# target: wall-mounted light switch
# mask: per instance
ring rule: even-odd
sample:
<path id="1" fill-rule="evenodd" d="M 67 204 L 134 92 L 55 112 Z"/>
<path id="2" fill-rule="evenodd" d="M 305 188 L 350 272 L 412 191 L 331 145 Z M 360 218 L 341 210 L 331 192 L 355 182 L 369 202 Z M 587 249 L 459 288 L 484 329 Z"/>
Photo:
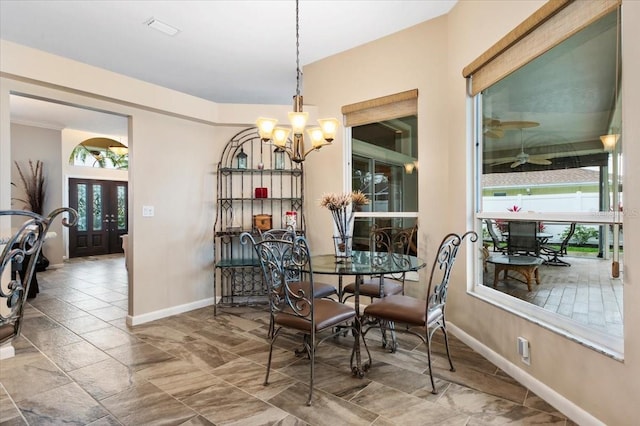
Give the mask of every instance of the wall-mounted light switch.
<path id="1" fill-rule="evenodd" d="M 530 365 L 530 351 L 529 344 L 528 340 L 522 337 L 518 337 L 517 342 L 517 346 L 518 354 L 521 355 L 521 359 L 525 364 Z"/>
<path id="2" fill-rule="evenodd" d="M 143 206 L 142 211 L 142 216 L 145 217 L 153 217 L 154 215 L 154 206 Z"/>

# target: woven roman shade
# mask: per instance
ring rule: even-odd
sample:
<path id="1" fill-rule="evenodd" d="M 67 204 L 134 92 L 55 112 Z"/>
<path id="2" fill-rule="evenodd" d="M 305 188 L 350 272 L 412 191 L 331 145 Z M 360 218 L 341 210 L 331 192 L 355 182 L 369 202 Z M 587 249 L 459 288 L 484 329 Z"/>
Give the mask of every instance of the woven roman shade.
<path id="1" fill-rule="evenodd" d="M 417 104 L 418 90 L 414 89 L 408 91 L 348 105 L 342 107 L 342 113 L 345 117 L 345 126 L 351 127 L 413 115 L 417 115 Z"/>
<path id="2" fill-rule="evenodd" d="M 471 95 L 475 95 L 552 48 L 598 19 L 615 10 L 621 4 L 621 0 L 551 0 L 462 70 L 464 78 L 471 78 Z"/>

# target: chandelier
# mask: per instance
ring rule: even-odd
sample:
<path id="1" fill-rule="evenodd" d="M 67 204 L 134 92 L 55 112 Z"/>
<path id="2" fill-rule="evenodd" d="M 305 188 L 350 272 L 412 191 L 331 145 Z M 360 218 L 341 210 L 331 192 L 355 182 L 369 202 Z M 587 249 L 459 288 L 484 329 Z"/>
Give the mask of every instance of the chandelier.
<path id="1" fill-rule="evenodd" d="M 306 129 L 312 145 L 308 148 L 305 147 L 304 133 L 308 118 L 308 113 L 303 111 L 303 98 L 300 92 L 300 78 L 301 74 L 299 62 L 299 0 L 296 0 L 296 93 L 293 97 L 293 112 L 288 113 L 290 127 L 276 127 L 278 120 L 260 117 L 256 122 L 261 140 L 265 142 L 272 141 L 278 150 L 286 152 L 292 161 L 299 163 L 303 162 L 309 153 L 331 143 L 335 137 L 339 122 L 336 118 L 318 119 L 319 126 L 310 127 Z M 291 143 L 288 143 L 290 134 L 292 134 Z"/>

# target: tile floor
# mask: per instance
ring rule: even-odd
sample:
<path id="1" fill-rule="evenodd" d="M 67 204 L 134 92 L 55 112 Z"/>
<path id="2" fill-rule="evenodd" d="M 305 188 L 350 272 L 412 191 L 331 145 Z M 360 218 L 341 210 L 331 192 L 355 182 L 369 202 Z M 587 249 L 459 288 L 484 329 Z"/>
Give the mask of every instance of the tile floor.
<path id="1" fill-rule="evenodd" d="M 605 260 L 594 257 L 567 256 L 563 258 L 572 266 L 557 266 L 543 265 L 539 267 L 540 285 L 532 284 L 532 291 L 528 292 L 526 284 L 521 281 L 522 275 L 511 271 L 507 280 L 499 279 L 496 289 L 503 292 L 574 320 L 610 335 L 623 337 L 623 266 L 621 261 L 619 279 L 611 278 L 611 260 Z M 493 265 L 488 264 L 482 281 L 489 287 L 493 287 L 494 270 Z"/>
<path id="2" fill-rule="evenodd" d="M 313 406 L 306 407 L 308 360 L 294 356 L 292 349 L 300 342 L 299 336 L 281 336 L 275 354 L 270 386 L 263 386 L 268 347 L 266 343 L 267 313 L 259 308 L 226 308 L 215 317 L 210 307 L 130 328 L 126 326 L 127 287 L 124 261 L 121 256 L 104 256 L 70 261 L 60 268 L 39 273 L 40 293 L 27 307 L 22 337 L 15 341 L 16 356 L 2 361 L 0 372 L 0 424 L 5 425 L 88 425 L 377 425 L 421 425 L 574 424 L 555 409 L 453 337 L 452 350 L 456 372 L 450 372 L 441 342 L 435 342 L 434 371 L 439 394 L 431 395 L 424 348 L 415 337 L 401 334 L 399 351 L 392 355 L 381 348 L 372 331 L 368 337 L 374 361 L 372 368 L 363 379 L 353 378 L 348 370 L 351 336 L 328 340 L 319 348 Z"/>

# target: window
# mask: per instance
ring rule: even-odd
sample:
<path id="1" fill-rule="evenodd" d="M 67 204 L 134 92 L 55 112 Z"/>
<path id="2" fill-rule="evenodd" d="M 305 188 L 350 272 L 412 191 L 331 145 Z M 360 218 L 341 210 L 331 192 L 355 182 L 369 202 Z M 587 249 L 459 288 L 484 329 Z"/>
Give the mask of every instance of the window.
<path id="1" fill-rule="evenodd" d="M 586 344 L 604 348 L 615 357 L 623 353 L 622 282 L 620 255 L 623 249 L 622 218 L 623 205 L 622 180 L 622 142 L 620 100 L 620 11 L 618 2 L 575 2 L 561 10 L 549 14 L 557 27 L 568 25 L 563 34 L 544 35 L 540 41 L 536 37 L 547 28 L 538 13 L 522 25 L 533 30 L 519 41 L 495 50 L 497 56 L 488 66 L 473 64 L 464 72 L 472 78 L 476 149 L 475 197 L 477 230 L 483 233 L 489 256 L 523 255 L 506 247 L 508 239 L 501 236 L 510 221 L 528 220 L 538 222 L 536 236 L 544 263 L 538 268 L 540 284 L 533 284 L 531 292 L 520 280 L 523 275 L 513 270 L 506 276 L 495 277 L 491 262 L 483 264 L 479 256 L 474 292 L 533 320 L 576 337 Z M 489 234 L 488 223 L 502 244 L 496 249 L 495 235 Z M 612 145 L 603 144 L 609 138 L 615 139 Z M 513 33 L 527 33 L 517 29 Z"/>
<path id="2" fill-rule="evenodd" d="M 82 166 L 124 170 L 128 170 L 128 147 L 119 142 L 109 138 L 95 137 L 86 140 L 76 146 L 71 153 L 69 159 L 69 164 L 76 166 Z"/>
<path id="3" fill-rule="evenodd" d="M 354 227 L 354 248 L 364 250 L 369 249 L 369 231 L 373 225 L 408 228 L 416 225 L 418 206 L 418 151 L 416 102 L 417 90 L 348 106 L 343 108 L 348 123 L 351 127 L 351 167 L 350 174 L 352 190 L 360 190 L 368 196 L 370 203 L 357 212 Z"/>

